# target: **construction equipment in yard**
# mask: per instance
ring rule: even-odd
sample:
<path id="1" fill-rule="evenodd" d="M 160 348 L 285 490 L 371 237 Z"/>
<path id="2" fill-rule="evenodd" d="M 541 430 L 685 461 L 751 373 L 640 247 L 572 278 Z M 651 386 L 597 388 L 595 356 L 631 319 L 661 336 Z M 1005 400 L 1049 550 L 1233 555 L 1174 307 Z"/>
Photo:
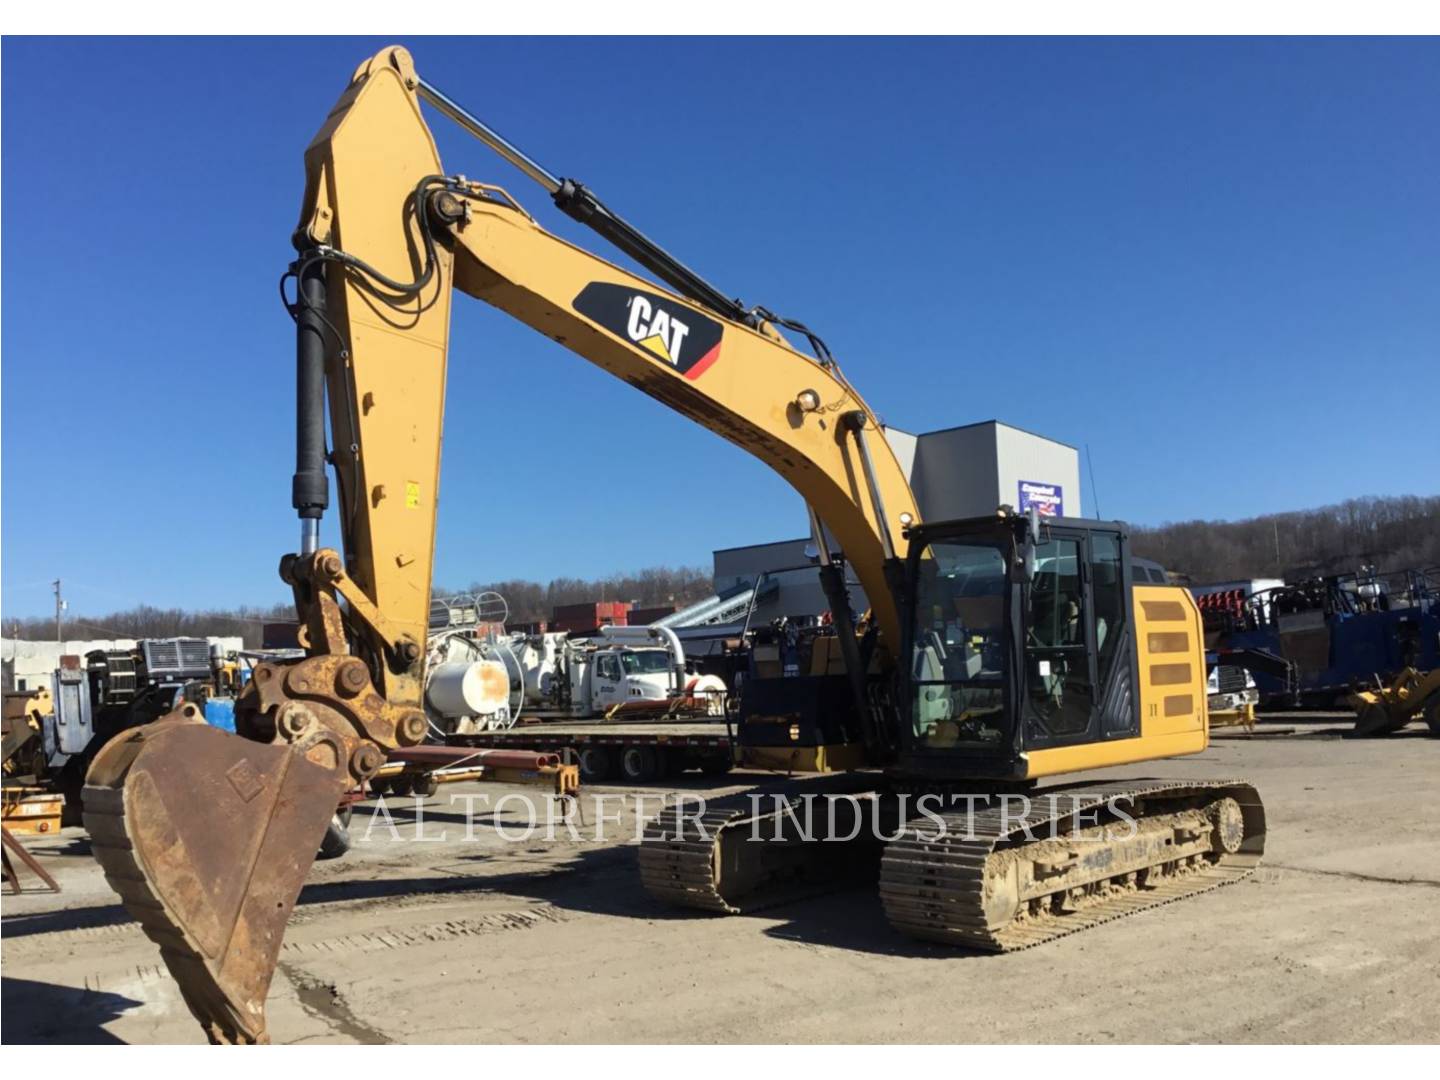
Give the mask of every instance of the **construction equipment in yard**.
<path id="1" fill-rule="evenodd" d="M 286 923 L 339 795 L 383 767 L 387 753 L 425 740 L 425 659 L 451 290 L 482 299 L 761 459 L 800 492 L 808 507 L 843 673 L 796 676 L 740 724 L 742 761 L 753 731 L 784 742 L 788 758 L 827 772 L 851 819 L 868 807 L 897 826 L 879 865 L 880 892 L 891 924 L 914 936 L 992 950 L 1021 947 L 1244 877 L 1258 863 L 1265 840 L 1260 797 L 1245 781 L 1155 781 L 1033 789 L 1041 778 L 1198 752 L 1208 746 L 1201 619 L 1183 589 L 1133 582 L 1127 530 L 1118 523 L 1012 514 L 922 524 L 907 478 L 874 417 L 817 335 L 800 323 L 730 298 L 642 235 L 576 181 L 555 177 L 418 76 L 405 49 L 387 48 L 359 67 L 306 153 L 307 184 L 294 243 L 298 437 L 292 503 L 301 518 L 300 550 L 280 560 L 300 617 L 303 659 L 259 664 L 236 705 L 236 736 L 176 715 L 113 740 L 93 763 L 86 791 L 86 823 L 107 878 L 160 949 L 187 1003 L 212 1041 L 249 1042 L 266 1038 L 264 1004 Z M 638 861 L 649 891 L 674 903 L 717 912 L 745 910 L 776 889 L 865 866 L 870 855 L 832 833 L 793 835 L 786 811 L 712 803 L 704 841 L 668 813 L 649 826 Z M 421 101 L 457 122 L 545 188 L 562 211 L 597 232 L 665 284 L 639 277 L 547 232 L 501 187 L 443 173 Z M 1037 842 L 1006 800 L 1019 790 L 1049 801 L 1038 822 L 1061 829 L 1062 839 Z M 319 521 L 329 504 L 327 461 L 334 465 L 343 554 L 319 546 Z M 945 832 L 907 817 L 905 798 L 922 792 L 946 800 Z M 860 635 L 831 537 L 854 569 L 872 611 Z M 1134 833 L 1112 837 L 1124 801 Z M 789 344 L 785 330 L 808 341 L 809 354 Z M 968 828 L 954 798 L 977 810 Z"/>
<path id="2" fill-rule="evenodd" d="M 661 626 L 601 626 L 595 638 L 572 639 L 562 632 L 514 636 L 508 641 L 523 673 L 524 707 L 532 717 L 565 720 L 697 716 L 724 717 L 726 687 L 720 678 L 689 673 L 684 647 L 674 630 Z"/>
<path id="3" fill-rule="evenodd" d="M 47 687 L 5 695 L 5 779 L 21 779 L 64 796 L 66 824 L 80 824 L 80 794 L 90 762 L 105 743 L 122 732 L 168 714 L 187 693 L 198 701 L 218 692 L 233 693 L 239 667 L 214 650 L 205 638 L 138 639 L 132 647 L 92 650 L 83 655 L 62 655 Z"/>
<path id="4" fill-rule="evenodd" d="M 1240 727 L 1252 732 L 1256 722 L 1256 710 L 1259 700 L 1259 692 L 1253 675 L 1243 663 L 1224 663 L 1228 655 L 1207 653 L 1207 711 L 1210 727 Z"/>
<path id="5" fill-rule="evenodd" d="M 674 629 L 689 628 L 743 621 L 752 606 L 755 594 L 754 586 L 742 586 L 710 596 L 674 613 L 659 618 L 651 625 Z"/>
<path id="6" fill-rule="evenodd" d="M 1264 703 L 1331 708 L 1377 679 L 1388 682 L 1409 667 L 1427 671 L 1440 665 L 1440 567 L 1380 573 L 1371 566 L 1357 572 L 1308 578 L 1247 593 L 1244 589 L 1228 590 L 1200 598 L 1209 647 L 1233 651 L 1265 652 L 1289 661 L 1288 672 L 1255 670 Z"/>
<path id="7" fill-rule="evenodd" d="M 3 830 L 3 874 L 12 894 L 21 892 L 18 874 L 11 861 L 11 852 L 53 891 L 60 892 L 59 886 L 24 847 L 17 834 L 41 835 L 59 832 L 62 820 L 64 798 L 41 783 L 47 776 L 46 726 L 54 720 L 53 699 L 49 687 L 29 691 L 5 692 L 3 699 L 3 725 L 0 729 L 0 758 L 3 762 L 3 785 L 0 789 L 0 826 Z"/>
<path id="8" fill-rule="evenodd" d="M 498 749 L 524 749 L 565 755 L 576 759 L 582 783 L 599 783 L 620 780 L 628 784 L 645 784 L 693 768 L 710 777 L 727 774 L 734 765 L 734 741 L 731 725 L 707 720 L 678 720 L 649 717 L 623 722 L 551 722 L 518 726 L 509 730 L 472 736 L 456 735 L 449 738 L 451 745 L 466 747 L 474 743 Z"/>
<path id="9" fill-rule="evenodd" d="M 52 692 L 47 686 L 25 691 L 6 691 L 3 696 L 3 718 L 0 722 L 0 763 L 6 783 L 24 777 L 37 778 L 45 776 L 47 764 L 44 736 L 46 717 L 54 715 Z"/>
<path id="10" fill-rule="evenodd" d="M 1424 720 L 1432 734 L 1440 735 L 1440 668 L 1427 672 L 1407 668 L 1387 683 L 1380 684 L 1374 689 L 1357 692 L 1348 699 L 1348 704 L 1357 711 L 1356 723 L 1350 734 L 1365 737 L 1389 735 L 1401 731 L 1413 722 Z"/>
<path id="11" fill-rule="evenodd" d="M 579 789 L 579 767 L 563 761 L 558 753 L 520 749 L 424 745 L 394 749 L 386 762 L 371 778 L 370 785 L 375 794 L 432 795 L 440 784 L 480 780 L 503 783 L 549 786 L 553 796 L 560 799 L 573 798 Z"/>
<path id="12" fill-rule="evenodd" d="M 477 634 L 461 628 L 432 632 L 428 646 L 426 708 L 433 725 L 446 737 L 506 730 L 521 721 L 657 717 L 724 716 L 726 687 L 720 678 L 687 672 L 684 648 L 673 630 L 661 627 L 602 626 L 596 638 L 573 639 L 566 632 Z"/>
<path id="13" fill-rule="evenodd" d="M 21 892 L 18 875 L 11 861 L 11 852 L 55 893 L 61 891 L 59 886 L 24 847 L 19 835 L 42 835 L 58 833 L 61 827 L 64 800 L 61 795 L 33 781 L 45 778 L 46 761 L 44 733 L 47 719 L 53 721 L 52 699 L 48 687 L 33 691 L 7 692 L 4 696 L 3 755 L 3 785 L 0 789 L 0 825 L 3 829 L 3 873 L 12 893 Z"/>
<path id="14" fill-rule="evenodd" d="M 17 784 L 13 785 L 7 784 L 0 791 L 0 818 L 11 831 L 18 834 L 42 835 L 60 832 L 63 809 L 63 797 L 42 787 Z"/>

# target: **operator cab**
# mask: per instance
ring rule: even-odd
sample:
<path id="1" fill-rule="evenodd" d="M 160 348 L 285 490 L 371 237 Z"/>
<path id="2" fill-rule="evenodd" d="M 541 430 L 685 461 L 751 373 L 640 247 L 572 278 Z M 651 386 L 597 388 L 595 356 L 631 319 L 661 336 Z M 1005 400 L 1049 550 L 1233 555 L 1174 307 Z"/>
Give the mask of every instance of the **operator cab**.
<path id="1" fill-rule="evenodd" d="M 959 775 L 1024 777 L 1026 752 L 1136 736 L 1140 732 L 1130 622 L 1132 575 L 1128 540 L 1122 523 L 1051 517 L 1003 515 L 921 525 L 910 530 L 904 608 L 908 616 L 902 651 L 910 670 L 901 704 L 900 763 L 905 771 Z"/>
<path id="2" fill-rule="evenodd" d="M 675 684 L 675 660 L 669 651 L 663 648 L 640 648 L 624 646 L 603 648 L 595 653 L 592 693 L 594 709 L 603 711 L 617 705 L 639 701 L 662 701 L 679 690 Z"/>

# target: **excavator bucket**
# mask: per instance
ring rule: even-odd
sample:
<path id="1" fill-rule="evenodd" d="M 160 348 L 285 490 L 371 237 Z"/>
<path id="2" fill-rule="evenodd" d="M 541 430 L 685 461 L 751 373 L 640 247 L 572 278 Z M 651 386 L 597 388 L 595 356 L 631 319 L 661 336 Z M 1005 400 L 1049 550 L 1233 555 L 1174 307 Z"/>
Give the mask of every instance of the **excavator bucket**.
<path id="1" fill-rule="evenodd" d="M 268 1042 L 264 1005 L 287 921 L 346 782 L 341 776 L 310 761 L 288 744 L 261 744 L 204 724 L 195 705 L 186 705 L 170 716 L 124 733 L 105 746 L 91 765 L 83 795 L 84 819 L 95 857 L 129 912 L 158 946 L 188 1005 L 213 1043 Z"/>

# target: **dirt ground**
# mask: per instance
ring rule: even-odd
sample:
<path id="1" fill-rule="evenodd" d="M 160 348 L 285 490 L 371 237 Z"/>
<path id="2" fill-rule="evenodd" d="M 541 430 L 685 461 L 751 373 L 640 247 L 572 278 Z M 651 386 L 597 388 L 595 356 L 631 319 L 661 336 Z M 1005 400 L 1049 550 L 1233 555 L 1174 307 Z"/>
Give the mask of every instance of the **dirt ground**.
<path id="1" fill-rule="evenodd" d="M 483 791 L 473 784 L 444 788 L 427 805 L 423 834 L 445 840 L 415 842 L 413 813 L 394 814 L 405 841 L 395 843 L 381 820 L 365 840 L 366 809 L 358 808 L 350 855 L 315 866 L 290 925 L 268 1003 L 274 1042 L 1432 1042 L 1440 1040 L 1440 839 L 1440 742 L 1417 729 L 1383 741 L 1342 740 L 1332 724 L 1284 720 L 1295 734 L 1218 741 L 1203 756 L 1107 773 L 1128 776 L 1243 777 L 1256 783 L 1268 807 L 1268 846 L 1263 868 L 1247 881 L 1022 952 L 996 957 L 913 943 L 888 928 L 874 890 L 848 890 L 738 918 L 672 913 L 638 886 L 633 843 L 503 841 L 486 817 L 467 842 L 460 794 Z M 83 831 L 69 829 L 30 845 L 66 890 L 59 896 L 30 891 L 3 900 L 3 1041 L 189 1043 L 203 1040 L 153 946 L 118 906 L 89 855 Z M 691 792 L 719 791 L 696 778 L 675 784 Z M 501 823 L 523 819 L 513 799 Z M 634 789 L 587 788 L 614 797 Z M 623 825 L 633 837 L 633 805 Z"/>

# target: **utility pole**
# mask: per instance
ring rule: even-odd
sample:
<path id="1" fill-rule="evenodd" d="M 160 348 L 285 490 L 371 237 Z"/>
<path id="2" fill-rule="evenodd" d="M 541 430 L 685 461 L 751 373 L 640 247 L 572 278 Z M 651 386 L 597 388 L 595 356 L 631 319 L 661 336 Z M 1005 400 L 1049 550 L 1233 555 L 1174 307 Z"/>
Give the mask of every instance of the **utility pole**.
<path id="1" fill-rule="evenodd" d="M 1272 522 L 1274 532 L 1275 554 L 1276 572 L 1277 576 L 1281 574 L 1281 562 L 1280 543 L 1278 533 L 1278 518 L 1274 518 Z"/>
<path id="2" fill-rule="evenodd" d="M 56 579 L 53 584 L 55 599 L 55 615 L 56 637 L 57 644 L 63 642 L 62 629 L 62 613 L 66 606 L 61 594 L 61 579 Z"/>

